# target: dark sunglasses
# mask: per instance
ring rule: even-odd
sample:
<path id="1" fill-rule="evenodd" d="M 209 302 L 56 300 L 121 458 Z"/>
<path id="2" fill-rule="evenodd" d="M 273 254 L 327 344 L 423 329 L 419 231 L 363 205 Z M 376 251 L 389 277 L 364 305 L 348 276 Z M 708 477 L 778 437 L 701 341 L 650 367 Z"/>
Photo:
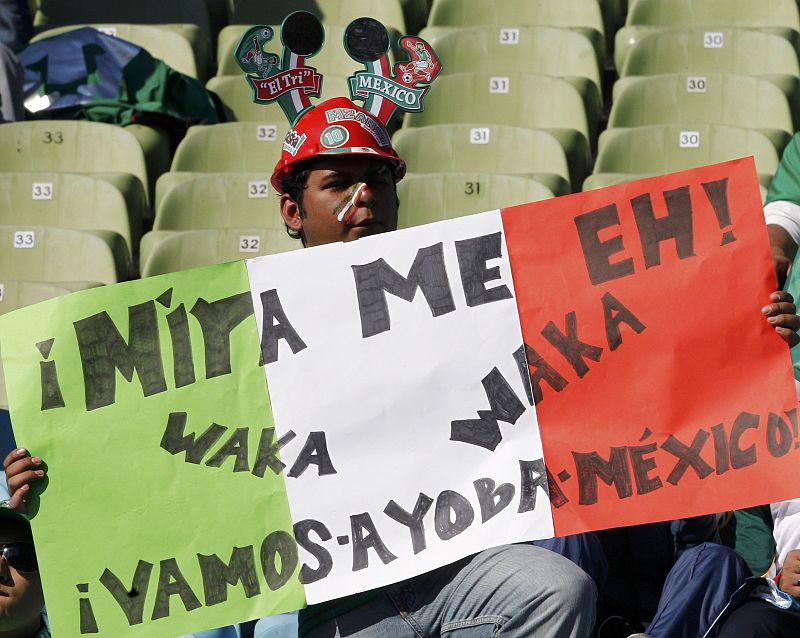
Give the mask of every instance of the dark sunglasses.
<path id="1" fill-rule="evenodd" d="M 22 542 L 17 542 L 0 545 L 0 549 L 7 564 L 20 572 L 34 572 L 38 571 L 38 565 L 34 545 L 30 543 Z"/>

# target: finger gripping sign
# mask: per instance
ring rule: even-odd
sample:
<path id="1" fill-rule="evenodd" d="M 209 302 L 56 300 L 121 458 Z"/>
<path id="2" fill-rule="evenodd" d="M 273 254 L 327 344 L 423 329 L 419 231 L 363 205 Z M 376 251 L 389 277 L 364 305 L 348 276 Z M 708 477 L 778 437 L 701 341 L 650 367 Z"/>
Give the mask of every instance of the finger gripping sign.
<path id="1" fill-rule="evenodd" d="M 499 544 L 731 509 L 796 496 L 787 471 L 796 464 L 798 430 L 789 354 L 759 312 L 774 284 L 753 164 L 747 159 L 359 240 L 88 290 L 0 317 L 0 337 L 9 401 L 17 440 L 47 461 L 48 477 L 29 498 L 49 616 L 57 636 L 171 636 L 286 611 L 402 580 Z"/>

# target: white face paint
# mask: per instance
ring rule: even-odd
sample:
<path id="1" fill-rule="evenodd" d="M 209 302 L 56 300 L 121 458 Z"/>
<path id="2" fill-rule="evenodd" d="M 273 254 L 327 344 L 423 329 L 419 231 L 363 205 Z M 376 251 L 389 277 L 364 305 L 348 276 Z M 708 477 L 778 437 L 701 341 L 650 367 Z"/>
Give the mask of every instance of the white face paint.
<path id="1" fill-rule="evenodd" d="M 342 209 L 337 216 L 338 221 L 342 222 L 348 226 L 352 218 L 352 213 L 348 215 L 351 210 L 354 212 L 355 208 L 355 203 L 360 196 L 363 190 L 366 186 L 365 182 L 360 182 L 357 186 L 349 202 Z"/>

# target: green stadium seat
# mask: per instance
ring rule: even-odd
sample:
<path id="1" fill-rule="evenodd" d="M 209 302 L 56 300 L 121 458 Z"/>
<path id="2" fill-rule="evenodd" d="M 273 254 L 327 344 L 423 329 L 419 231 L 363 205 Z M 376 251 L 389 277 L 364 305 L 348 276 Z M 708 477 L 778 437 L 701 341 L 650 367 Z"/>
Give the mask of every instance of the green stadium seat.
<path id="1" fill-rule="evenodd" d="M 800 67 L 795 50 L 787 40 L 773 34 L 749 29 L 727 27 L 717 29 L 722 36 L 723 47 L 709 47 L 704 44 L 705 36 L 708 31 L 707 27 L 687 27 L 657 31 L 640 40 L 631 48 L 621 72 L 621 76 L 645 76 L 684 72 L 714 72 L 756 76 L 787 75 L 800 76 Z"/>
<path id="2" fill-rule="evenodd" d="M 760 77 L 774 83 L 786 94 L 793 111 L 795 128 L 800 127 L 800 118 L 797 110 L 800 105 L 800 97 L 798 89 L 800 70 L 796 51 L 788 41 L 776 35 L 748 29 L 722 28 L 718 30 L 722 37 L 723 47 L 708 47 L 703 44 L 707 28 L 689 28 L 664 29 L 644 37 L 631 48 L 621 72 L 622 79 L 614 84 L 614 97 L 624 87 L 642 76 L 676 73 L 691 73 L 699 76 L 706 73 L 730 73 Z"/>
<path id="3" fill-rule="evenodd" d="M 574 85 L 582 95 L 589 120 L 598 121 L 602 113 L 601 78 L 599 65 L 591 42 L 584 36 L 568 29 L 544 26 L 526 26 L 515 29 L 513 35 L 509 35 L 508 30 L 495 27 L 482 27 L 466 28 L 439 34 L 430 40 L 430 44 L 436 51 L 442 65 L 442 73 L 489 72 L 500 74 L 509 71 L 517 71 L 561 77 Z"/>
<path id="4" fill-rule="evenodd" d="M 278 104 L 263 105 L 254 103 L 252 99 L 252 90 L 242 73 L 237 75 L 219 76 L 210 79 L 206 85 L 207 89 L 216 93 L 222 102 L 227 116 L 230 121 L 239 121 L 258 122 L 264 120 L 265 116 L 277 118 L 285 118 Z M 347 94 L 348 88 L 347 76 L 339 76 L 331 74 L 324 74 L 320 99 L 313 99 L 315 104 L 330 98 Z"/>
<path id="5" fill-rule="evenodd" d="M 60 173 L 0 173 L 0 224 L 7 225 L 33 224 L 39 226 L 48 226 L 88 231 L 94 231 L 108 243 L 114 253 L 119 267 L 126 275 L 131 276 L 134 251 L 138 246 L 141 233 L 141 219 L 131 220 L 121 193 L 112 185 L 107 182 L 76 174 Z"/>
<path id="6" fill-rule="evenodd" d="M 55 27 L 80 24 L 136 24 L 159 25 L 164 29 L 176 32 L 188 40 L 195 55 L 195 59 L 204 63 L 210 59 L 209 44 L 212 32 L 206 0 L 139 0 L 135 2 L 112 2 L 107 0 L 39 0 L 39 5 L 34 17 L 34 24 L 37 31 Z M 199 68 L 202 76 L 205 67 L 201 64 Z"/>
<path id="7" fill-rule="evenodd" d="M 259 228 L 233 228 L 231 229 L 218 229 L 179 231 L 152 231 L 144 236 L 142 242 L 142 252 L 150 255 L 141 268 L 143 278 L 160 274 L 269 254 L 300 248 L 302 243 L 297 239 L 293 244 L 287 244 L 285 228 L 278 230 Z"/>
<path id="8" fill-rule="evenodd" d="M 172 162 L 171 171 L 213 172 L 254 172 L 261 171 L 269 175 L 280 157 L 283 140 L 288 129 L 288 124 L 280 109 L 270 109 L 262 107 L 266 115 L 260 123 L 250 122 L 234 122 L 212 125 L 201 125 L 191 127 L 177 149 Z M 267 116 L 269 110 L 273 111 Z"/>
<path id="9" fill-rule="evenodd" d="M 690 81 L 693 76 L 687 74 L 676 74 L 647 77 L 629 85 L 618 95 L 612 106 L 607 128 L 641 126 L 653 124 L 683 124 L 692 128 L 700 124 L 718 124 L 756 129 L 764 133 L 771 139 L 777 150 L 781 151 L 794 132 L 791 113 L 786 97 L 780 89 L 770 82 L 759 78 L 729 74 L 710 74 L 706 76 L 706 88 L 704 92 L 692 92 Z"/>
<path id="10" fill-rule="evenodd" d="M 174 173 L 168 189 L 159 201 L 153 231 L 197 230 L 235 228 L 258 228 L 269 232 L 275 250 L 290 250 L 296 246 L 296 242 L 286 234 L 284 224 L 280 215 L 280 198 L 269 184 L 269 174 L 262 171 L 249 173 Z M 157 233 L 142 243 L 141 263 L 149 261 L 153 239 L 161 236 Z"/>
<path id="11" fill-rule="evenodd" d="M 210 34 L 208 11 L 205 0 L 171 0 L 167 2 L 160 0 L 138 0 L 134 2 L 113 2 L 106 0 L 39 0 L 34 20 L 34 26 L 58 26 L 74 24 L 101 23 L 158 24 L 194 24 L 200 27 L 206 35 Z"/>
<path id="12" fill-rule="evenodd" d="M 357 17 L 368 16 L 380 21 L 386 26 L 394 29 L 402 34 L 406 33 L 405 20 L 402 7 L 398 0 L 271 0 L 267 3 L 262 0 L 237 0 L 230 20 L 231 24 L 281 24 L 284 18 L 294 11 L 303 10 L 316 15 L 326 26 L 333 25 L 344 27 Z"/>
<path id="13" fill-rule="evenodd" d="M 603 15 L 598 0 L 571 0 L 567 2 L 559 0 L 434 0 L 428 23 L 428 30 L 432 27 L 460 27 L 493 26 L 511 29 L 523 26 L 538 25 L 565 27 L 581 32 L 588 37 L 595 47 L 599 60 L 605 60 L 607 47 Z"/>
<path id="14" fill-rule="evenodd" d="M 656 30 L 673 27 L 708 27 L 708 45 L 712 47 L 725 46 L 717 35 L 720 29 L 726 27 L 739 27 L 759 30 L 780 35 L 797 47 L 800 28 L 800 16 L 796 0 L 637 0 L 629 9 L 625 26 L 617 32 L 615 39 L 615 63 L 617 69 L 622 69 L 628 52 L 637 41 Z"/>
<path id="15" fill-rule="evenodd" d="M 477 173 L 448 173 L 408 174 L 398 185 L 398 195 L 400 202 L 397 227 L 404 228 L 454 218 L 504 207 L 552 198 L 554 193 L 537 181 L 520 175 Z"/>
<path id="16" fill-rule="evenodd" d="M 410 173 L 490 172 L 532 177 L 549 188 L 554 194 L 561 195 L 571 192 L 569 170 L 564 149 L 554 137 L 545 131 L 495 124 L 442 124 L 422 127 L 402 128 L 393 136 L 393 147 L 406 162 Z"/>
<path id="17" fill-rule="evenodd" d="M 325 44 L 315 56 L 308 58 L 306 64 L 324 74 L 323 91 L 328 88 L 330 75 L 347 77 L 360 70 L 364 70 L 364 65 L 352 59 L 342 45 L 345 26 L 325 25 Z M 235 59 L 234 52 L 242 36 L 251 25 L 228 25 L 220 32 L 218 43 L 217 76 L 242 76 L 243 72 Z M 283 49 L 280 39 L 280 25 L 273 25 L 276 35 L 266 48 L 270 51 L 281 55 Z M 391 28 L 389 32 L 390 42 L 396 44 L 401 34 Z M 338 95 L 347 94 L 347 85 L 337 85 Z M 390 48 L 389 55 L 390 62 L 395 62 L 394 50 Z"/>
<path id="18" fill-rule="evenodd" d="M 682 125 L 668 124 L 608 130 L 601 135 L 599 151 L 593 175 L 584 182 L 584 191 L 615 183 L 634 179 L 633 175 L 652 175 L 668 173 L 726 161 L 750 155 L 754 156 L 760 184 L 767 187 L 779 163 L 778 153 L 768 138 L 757 131 L 745 128 L 705 124 L 692 126 L 691 133 Z"/>
<path id="19" fill-rule="evenodd" d="M 162 60 L 172 68 L 186 75 L 204 80 L 208 73 L 208 59 L 197 60 L 190 41 L 181 33 L 150 25 L 130 24 L 110 24 L 106 23 L 63 26 L 47 30 L 35 36 L 30 42 L 35 42 L 86 26 L 91 27 L 142 47 L 155 58 Z"/>
<path id="20" fill-rule="evenodd" d="M 246 173 L 180 173 L 183 179 L 175 182 L 158 204 L 153 230 L 192 230 L 222 228 L 255 227 L 283 230 L 284 225 L 279 213 L 279 196 L 269 184 L 269 175 L 265 172 Z"/>
<path id="21" fill-rule="evenodd" d="M 92 233 L 60 228 L 23 224 L 11 226 L 0 225 L 0 270 L 3 278 L 20 281 L 39 281 L 55 283 L 66 282 L 93 282 L 101 284 L 116 283 L 120 278 L 112 250 L 104 240 Z"/>
<path id="22" fill-rule="evenodd" d="M 542 75 L 511 72 L 499 77 L 486 73 L 465 73 L 440 76 L 426 98 L 426 106 L 424 112 L 407 114 L 402 126 L 409 127 L 448 123 L 489 124 L 502 124 L 547 130 L 556 138 L 568 154 L 572 186 L 579 189 L 590 162 L 591 150 L 590 143 L 594 144 L 582 99 L 576 88 L 565 80 Z"/>
<path id="23" fill-rule="evenodd" d="M 175 185 L 192 178 L 192 173 L 257 173 L 268 179 L 281 154 L 282 143 L 289 126 L 279 107 L 273 105 L 269 107 L 259 106 L 266 116 L 259 122 L 231 122 L 213 125 L 200 125 L 191 127 L 179 145 L 174 156 L 171 171 L 163 174 L 159 179 L 156 187 L 155 206 L 158 211 L 164 198 Z"/>
<path id="24" fill-rule="evenodd" d="M 143 150 L 134 135 L 126 129 L 114 125 L 83 121 L 43 120 L 0 124 L 0 147 L 6 151 L 0 154 L 0 171 L 11 172 L 32 172 L 43 171 L 85 173 L 111 182 L 123 193 L 131 216 L 139 215 L 146 205 L 148 179 Z"/>

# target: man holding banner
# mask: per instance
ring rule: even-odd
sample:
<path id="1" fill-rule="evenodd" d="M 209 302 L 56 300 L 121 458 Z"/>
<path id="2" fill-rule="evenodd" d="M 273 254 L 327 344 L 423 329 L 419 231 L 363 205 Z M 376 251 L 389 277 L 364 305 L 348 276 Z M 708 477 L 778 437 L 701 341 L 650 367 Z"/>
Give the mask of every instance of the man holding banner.
<path id="1" fill-rule="evenodd" d="M 590 635 L 595 621 L 596 590 L 588 576 L 571 562 L 555 553 L 530 544 L 494 548 L 389 587 L 310 607 L 301 611 L 300 632 L 302 636 L 408 636 L 445 634 L 465 638 L 497 634 L 514 638 L 583 638 Z M 287 139 L 305 141 L 294 146 L 287 143 L 272 177 L 272 184 L 281 194 L 281 213 L 289 230 L 301 237 L 304 246 L 317 246 L 342 241 L 347 242 L 396 229 L 398 202 L 395 185 L 405 174 L 405 163 L 396 155 L 381 121 L 345 98 L 334 98 L 306 112 L 295 124 Z M 6 467 L 12 506 L 22 506 L 29 483 L 44 476 L 41 459 L 28 457 L 24 450 L 17 450 L 8 457 Z M 343 134 L 336 139 L 349 140 L 346 147 L 331 148 L 333 127 Z"/>

